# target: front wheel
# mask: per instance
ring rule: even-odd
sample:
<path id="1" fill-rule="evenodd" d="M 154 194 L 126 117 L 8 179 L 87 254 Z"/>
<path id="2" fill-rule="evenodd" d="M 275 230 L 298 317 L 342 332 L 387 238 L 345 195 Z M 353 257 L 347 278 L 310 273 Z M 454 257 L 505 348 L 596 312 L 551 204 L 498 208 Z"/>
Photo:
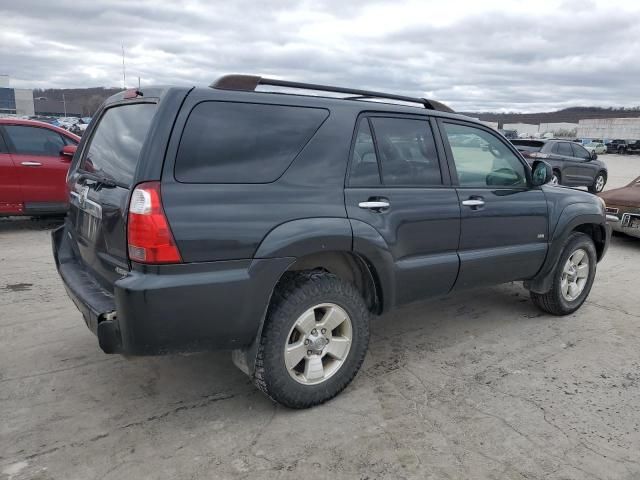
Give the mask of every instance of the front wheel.
<path id="1" fill-rule="evenodd" d="M 543 311 L 559 316 L 571 314 L 583 304 L 589 294 L 595 277 L 597 260 L 596 250 L 592 239 L 584 233 L 574 232 L 568 239 L 557 263 L 553 275 L 553 282 L 551 290 L 544 294 L 530 293 L 533 303 Z"/>
<path id="2" fill-rule="evenodd" d="M 327 401 L 342 391 L 353 380 L 361 365 L 367 350 L 369 338 L 369 313 L 364 301 L 355 286 L 329 273 L 321 272 L 302 272 L 293 274 L 284 280 L 277 288 L 268 312 L 257 354 L 254 381 L 257 387 L 275 401 L 291 408 L 307 408 Z"/>
<path id="3" fill-rule="evenodd" d="M 606 183 L 607 177 L 605 176 L 607 175 L 602 172 L 601 172 L 595 177 L 594 182 L 591 186 L 588 187 L 589 192 L 594 193 L 598 193 L 602 192 Z"/>

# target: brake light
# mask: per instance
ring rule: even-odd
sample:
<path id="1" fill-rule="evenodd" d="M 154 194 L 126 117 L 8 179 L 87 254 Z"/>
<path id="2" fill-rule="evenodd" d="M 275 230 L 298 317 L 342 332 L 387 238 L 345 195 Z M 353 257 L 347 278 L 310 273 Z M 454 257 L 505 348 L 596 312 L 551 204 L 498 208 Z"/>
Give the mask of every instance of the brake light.
<path id="1" fill-rule="evenodd" d="M 128 251 L 130 260 L 141 263 L 152 264 L 182 263 L 181 257 L 173 236 L 161 203 L 160 182 L 148 182 L 137 185 L 132 194 L 129 207 L 127 232 L 128 238 Z"/>

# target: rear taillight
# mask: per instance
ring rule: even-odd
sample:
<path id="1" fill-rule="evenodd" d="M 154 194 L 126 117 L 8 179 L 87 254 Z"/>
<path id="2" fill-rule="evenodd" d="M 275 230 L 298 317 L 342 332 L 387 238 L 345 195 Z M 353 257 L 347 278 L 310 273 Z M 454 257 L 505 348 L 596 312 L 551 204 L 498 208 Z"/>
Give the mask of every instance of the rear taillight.
<path id="1" fill-rule="evenodd" d="M 161 203 L 160 182 L 148 182 L 137 185 L 132 194 L 129 207 L 128 220 L 128 251 L 130 260 L 141 263 L 154 264 L 181 263 L 182 259 L 172 234 Z"/>

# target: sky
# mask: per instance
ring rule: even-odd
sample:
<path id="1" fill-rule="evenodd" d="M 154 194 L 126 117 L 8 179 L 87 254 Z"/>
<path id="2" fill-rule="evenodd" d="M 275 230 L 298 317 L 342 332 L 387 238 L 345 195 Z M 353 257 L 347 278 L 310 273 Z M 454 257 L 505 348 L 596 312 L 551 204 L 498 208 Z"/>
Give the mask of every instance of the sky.
<path id="1" fill-rule="evenodd" d="M 122 45 L 125 51 L 127 86 L 159 84 L 206 86 L 222 74 L 245 73 L 301 81 L 384 91 L 441 100 L 459 111 L 535 112 L 555 110 L 571 106 L 640 106 L 640 1 L 558 0 L 517 1 L 407 0 L 262 0 L 193 1 L 131 0 L 0 0 L 0 74 L 9 74 L 13 88 L 122 87 Z"/>

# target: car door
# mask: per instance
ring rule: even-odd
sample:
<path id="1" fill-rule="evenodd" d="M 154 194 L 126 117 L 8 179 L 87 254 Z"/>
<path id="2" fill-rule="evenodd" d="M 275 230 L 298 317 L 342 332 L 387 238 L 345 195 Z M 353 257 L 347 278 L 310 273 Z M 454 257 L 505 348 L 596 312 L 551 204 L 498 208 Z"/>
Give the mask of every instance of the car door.
<path id="1" fill-rule="evenodd" d="M 359 118 L 353 145 L 349 173 L 345 190 L 345 199 L 348 217 L 354 222 L 361 221 L 373 227 L 384 240 L 393 258 L 396 290 L 394 296 L 396 305 L 449 292 L 455 281 L 459 266 L 457 251 L 460 229 L 460 213 L 456 191 L 451 185 L 448 170 L 440 168 L 444 162 L 442 144 L 434 135 L 434 124 L 428 117 L 379 114 L 367 114 Z"/>
<path id="2" fill-rule="evenodd" d="M 572 143 L 571 145 L 573 152 L 573 167 L 575 170 L 576 182 L 580 185 L 592 185 L 599 170 L 598 166 L 591 162 L 592 158 L 590 152 L 578 144 Z"/>
<path id="3" fill-rule="evenodd" d="M 441 120 L 439 123 L 448 156 L 452 180 L 456 184 L 461 210 L 461 229 L 459 251 L 461 266 L 455 288 L 465 288 L 531 278 L 536 274 L 545 259 L 547 248 L 548 222 L 547 205 L 544 193 L 539 187 L 530 187 L 530 169 L 514 149 L 489 128 L 461 121 Z"/>
<path id="4" fill-rule="evenodd" d="M 4 140 L 1 124 L 0 126 L 0 215 L 14 214 L 18 214 L 22 213 L 23 204 L 21 187 L 17 169 L 13 162 L 12 156 L 9 153 L 6 142 Z"/>
<path id="5" fill-rule="evenodd" d="M 560 164 L 561 178 L 561 184 L 568 186 L 575 186 L 584 184 L 581 178 L 580 164 L 582 163 L 581 159 L 576 158 L 570 142 L 556 142 L 551 151 L 553 159 Z"/>
<path id="6" fill-rule="evenodd" d="M 68 201 L 66 189 L 66 176 L 71 158 L 60 154 L 66 143 L 62 135 L 54 130 L 37 126 L 16 124 L 14 125 L 5 125 L 4 129 L 13 162 L 17 169 L 22 189 L 22 195 L 25 211 L 31 210 L 35 211 L 62 210 Z"/>

